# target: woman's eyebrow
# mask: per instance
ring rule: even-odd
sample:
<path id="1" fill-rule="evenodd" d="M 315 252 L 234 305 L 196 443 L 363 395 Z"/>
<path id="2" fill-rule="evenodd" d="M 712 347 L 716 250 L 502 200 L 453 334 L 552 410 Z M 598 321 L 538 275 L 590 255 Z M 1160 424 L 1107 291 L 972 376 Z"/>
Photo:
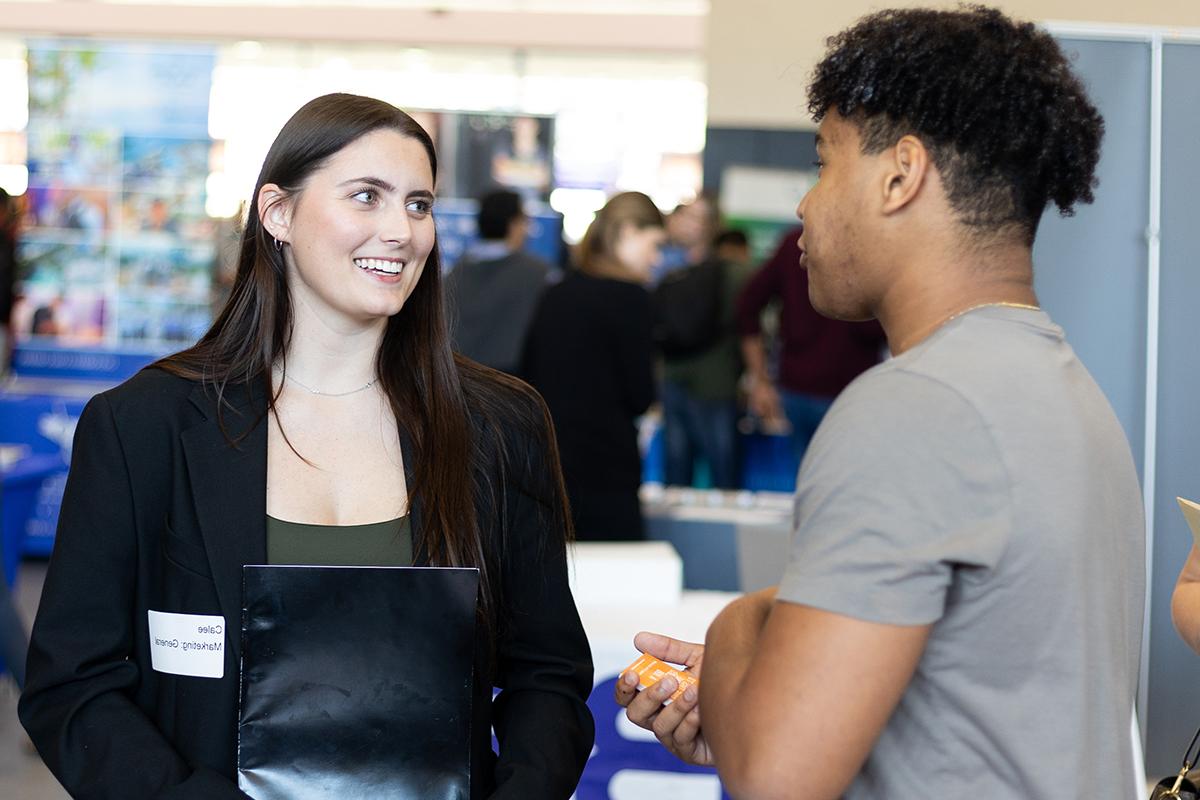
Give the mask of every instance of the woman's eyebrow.
<path id="1" fill-rule="evenodd" d="M 395 187 L 386 181 L 375 177 L 366 176 L 350 179 L 342 182 L 339 186 L 345 186 L 351 184 L 364 184 L 375 187 L 386 192 L 391 192 L 395 191 Z"/>

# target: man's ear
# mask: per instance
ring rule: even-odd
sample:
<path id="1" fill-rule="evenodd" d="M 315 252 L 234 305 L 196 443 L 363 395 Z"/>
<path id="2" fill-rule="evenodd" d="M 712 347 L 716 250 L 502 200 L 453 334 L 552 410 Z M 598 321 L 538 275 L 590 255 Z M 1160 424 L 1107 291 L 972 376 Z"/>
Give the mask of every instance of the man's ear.
<path id="1" fill-rule="evenodd" d="M 263 184 L 258 194 L 257 200 L 260 223 L 264 230 L 274 238 L 281 242 L 289 241 L 290 221 L 292 206 L 290 196 L 274 183 Z"/>
<path id="2" fill-rule="evenodd" d="M 929 177 L 929 171 L 932 165 L 929 153 L 924 144 L 916 136 L 906 135 L 900 139 L 885 158 L 885 165 L 882 188 L 883 194 L 883 210 L 885 214 L 893 214 L 907 207 L 919 194 Z"/>

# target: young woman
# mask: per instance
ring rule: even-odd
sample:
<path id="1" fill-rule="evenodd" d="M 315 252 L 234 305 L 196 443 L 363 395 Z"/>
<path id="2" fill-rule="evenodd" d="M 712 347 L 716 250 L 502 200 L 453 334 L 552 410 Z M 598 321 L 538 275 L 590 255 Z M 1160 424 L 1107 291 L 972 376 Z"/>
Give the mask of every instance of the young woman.
<path id="1" fill-rule="evenodd" d="M 637 540 L 644 536 L 638 494 L 642 474 L 635 421 L 654 401 L 652 310 L 646 288 L 666 237 L 663 216 L 647 195 L 629 191 L 615 196 L 601 209 L 579 245 L 578 268 L 544 294 L 527 339 L 522 374 L 543 394 L 554 418 L 577 538 L 605 540 Z"/>
<path id="2" fill-rule="evenodd" d="M 569 530 L 554 439 L 544 405 L 526 385 L 451 355 L 446 330 L 432 210 L 437 160 L 428 134 L 406 113 L 377 100 L 338 93 L 312 100 L 285 125 L 266 157 L 251 204 L 230 301 L 198 345 L 156 364 L 90 402 L 80 420 L 53 558 L 32 637 L 28 685 L 19 705 L 22 722 L 56 777 L 76 797 L 243 797 L 235 782 L 242 565 L 260 563 L 475 566 L 482 572 L 471 759 L 474 797 L 568 798 L 592 746 L 593 724 L 585 702 L 593 681 L 589 649 L 568 587 L 564 552 Z M 199 678 L 154 670 L 147 611 L 223 616 L 226 630 L 223 678 Z M 490 750 L 493 725 L 500 744 L 498 757 Z"/>

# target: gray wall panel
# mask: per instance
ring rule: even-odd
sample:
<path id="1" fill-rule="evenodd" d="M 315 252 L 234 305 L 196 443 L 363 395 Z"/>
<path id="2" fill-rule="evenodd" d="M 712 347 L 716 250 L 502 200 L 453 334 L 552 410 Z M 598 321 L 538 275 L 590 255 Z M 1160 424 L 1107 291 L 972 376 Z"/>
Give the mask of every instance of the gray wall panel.
<path id="1" fill-rule="evenodd" d="M 1200 327 L 1200 207 L 1196 199 L 1196 187 L 1200 185 L 1200 81 L 1200 45 L 1170 44 L 1163 46 L 1163 172 L 1161 242 L 1161 292 L 1158 427 L 1155 499 L 1154 584 L 1151 595 L 1151 645 L 1147 732 L 1147 769 L 1155 775 L 1174 771 L 1192 734 L 1200 723 L 1200 657 L 1190 651 L 1175 634 L 1170 618 L 1170 597 L 1176 576 L 1186 556 L 1192 538 L 1174 500 L 1177 495 L 1200 498 L 1200 366 L 1197 355 Z"/>
<path id="2" fill-rule="evenodd" d="M 1129 438 L 1140 475 L 1144 436 L 1147 263 L 1145 234 L 1148 222 L 1148 203 L 1150 47 L 1148 43 L 1086 41 L 1059 38 L 1107 123 L 1095 204 L 1078 206 L 1075 217 L 1062 218 L 1053 206 L 1042 220 L 1034 253 L 1035 286 L 1040 302 L 1059 325 L 1110 401 Z"/>

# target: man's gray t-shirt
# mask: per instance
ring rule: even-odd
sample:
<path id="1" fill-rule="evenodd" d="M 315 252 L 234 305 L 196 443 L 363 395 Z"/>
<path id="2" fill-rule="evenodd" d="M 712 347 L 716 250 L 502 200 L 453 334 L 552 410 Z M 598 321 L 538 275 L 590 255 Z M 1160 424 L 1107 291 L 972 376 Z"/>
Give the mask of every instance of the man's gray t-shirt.
<path id="1" fill-rule="evenodd" d="M 986 305 L 953 319 L 918 346 L 860 376 L 838 398 L 813 439 L 799 474 L 792 556 L 777 597 L 872 622 L 933 627 L 916 672 L 846 798 L 973 798 L 1035 800 L 1068 797 L 1127 799 L 1135 787 L 1130 728 L 1138 665 L 1144 596 L 1144 522 L 1139 485 L 1127 440 L 1109 404 L 1058 329 L 1041 310 Z"/>

